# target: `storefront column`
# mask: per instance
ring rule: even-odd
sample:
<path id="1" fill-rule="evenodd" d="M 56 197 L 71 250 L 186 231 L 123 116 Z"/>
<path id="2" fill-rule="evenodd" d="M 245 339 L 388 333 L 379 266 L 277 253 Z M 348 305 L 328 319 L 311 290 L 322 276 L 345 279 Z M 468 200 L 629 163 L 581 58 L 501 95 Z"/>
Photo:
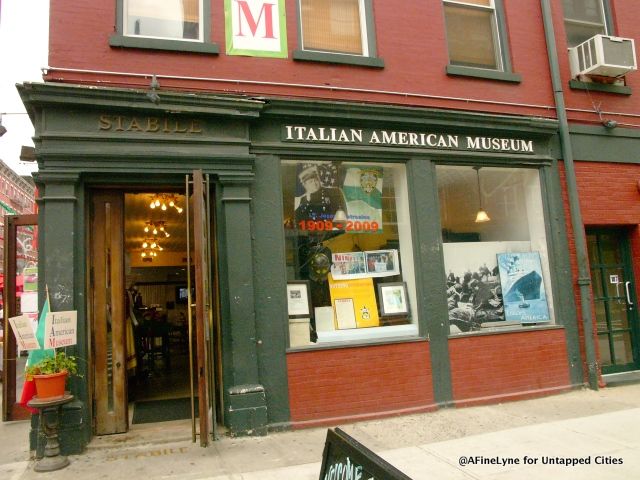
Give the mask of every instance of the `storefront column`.
<path id="1" fill-rule="evenodd" d="M 41 309 L 48 293 L 50 311 L 78 311 L 77 336 L 77 345 L 67 348 L 67 353 L 79 358 L 79 373 L 83 378 L 70 378 L 70 389 L 76 399 L 62 408 L 59 435 L 62 455 L 81 453 L 88 440 L 90 433 L 86 408 L 87 346 L 85 342 L 87 332 L 83 303 L 77 301 L 77 296 L 82 294 L 82 285 L 84 284 L 83 227 L 77 220 L 83 216 L 77 211 L 80 200 L 79 174 L 75 173 L 33 173 L 39 191 L 38 239 L 39 257 L 39 303 Z M 30 440 L 32 448 L 36 449 L 36 432 L 37 420 L 32 419 L 32 429 Z"/>
<path id="2" fill-rule="evenodd" d="M 254 434 L 266 434 L 267 411 L 264 387 L 260 384 L 258 364 L 257 348 L 263 341 L 257 337 L 254 291 L 254 282 L 251 222 L 251 188 L 252 177 L 220 176 L 221 192 L 220 201 L 221 215 L 219 223 L 220 229 L 221 289 L 223 305 L 223 345 L 227 347 L 224 355 L 226 423 L 230 429 L 232 435 Z"/>

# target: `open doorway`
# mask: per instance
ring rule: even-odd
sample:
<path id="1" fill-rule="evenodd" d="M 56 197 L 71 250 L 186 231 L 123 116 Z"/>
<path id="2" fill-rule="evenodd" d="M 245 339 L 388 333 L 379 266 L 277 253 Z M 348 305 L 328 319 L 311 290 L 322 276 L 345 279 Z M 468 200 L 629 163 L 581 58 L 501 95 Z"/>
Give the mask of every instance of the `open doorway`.
<path id="1" fill-rule="evenodd" d="M 189 362 L 189 350 L 188 307 L 189 270 L 186 231 L 185 195 L 162 192 L 124 193 L 124 270 L 126 290 L 127 348 L 127 383 L 130 424 L 142 424 L 191 418 L 192 377 Z"/>
<path id="2" fill-rule="evenodd" d="M 213 228 L 209 207 L 209 187 L 199 172 L 194 172 L 195 180 L 186 181 L 186 191 L 157 190 L 131 191 L 97 191 L 93 193 L 90 236 L 92 361 L 94 430 L 97 435 L 126 432 L 132 424 L 151 424 L 172 420 L 191 419 L 193 441 L 199 434 L 201 445 L 206 446 L 223 408 L 215 401 L 220 391 L 219 332 L 215 251 Z"/>

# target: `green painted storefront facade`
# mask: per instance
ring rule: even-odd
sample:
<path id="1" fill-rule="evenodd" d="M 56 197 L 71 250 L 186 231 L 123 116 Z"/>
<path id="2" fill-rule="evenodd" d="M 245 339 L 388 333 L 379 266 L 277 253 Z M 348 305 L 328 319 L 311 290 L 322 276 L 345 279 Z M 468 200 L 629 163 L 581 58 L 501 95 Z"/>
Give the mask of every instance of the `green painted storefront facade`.
<path id="1" fill-rule="evenodd" d="M 353 160 L 402 163 L 406 165 L 415 260 L 429 268 L 416 268 L 420 336 L 429 339 L 435 399 L 440 406 L 452 402 L 451 377 L 448 348 L 447 302 L 441 279 L 445 278 L 435 174 L 436 163 L 539 168 L 553 286 L 556 292 L 573 290 L 556 149 L 557 122 L 545 119 L 476 114 L 442 110 L 298 100 L 271 99 L 161 92 L 159 103 L 150 102 L 146 91 L 51 84 L 26 84 L 18 87 L 36 128 L 35 144 L 39 167 L 36 179 L 39 189 L 40 261 L 40 292 L 48 285 L 52 310 L 78 310 L 78 344 L 75 352 L 83 361 L 82 378 L 73 380 L 72 390 L 78 400 L 65 408 L 61 440 L 67 453 L 80 452 L 92 437 L 90 323 L 88 307 L 87 236 L 89 213 L 88 193 L 95 187 L 126 188 L 133 186 L 183 186 L 185 175 L 199 168 L 213 178 L 221 307 L 225 422 L 232 434 L 263 434 L 272 429 L 287 428 L 290 420 L 286 358 L 288 334 L 285 294 L 286 280 L 280 163 L 282 159 L 346 158 Z M 565 329 L 571 384 L 583 384 L 576 309 L 573 295 L 555 295 L 556 326 Z M 469 138 L 519 138 L 527 145 L 524 152 L 434 147 L 402 132 L 456 136 L 468 146 Z M 304 141 L 289 141 L 286 126 L 317 128 L 359 129 L 365 132 L 398 132 L 394 143 L 323 141 L 319 131 Z"/>

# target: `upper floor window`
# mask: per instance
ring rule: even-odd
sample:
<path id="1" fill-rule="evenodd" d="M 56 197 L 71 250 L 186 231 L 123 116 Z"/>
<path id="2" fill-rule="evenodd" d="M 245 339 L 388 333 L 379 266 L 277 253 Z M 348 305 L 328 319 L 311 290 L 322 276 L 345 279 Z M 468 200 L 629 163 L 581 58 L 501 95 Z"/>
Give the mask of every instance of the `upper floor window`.
<path id="1" fill-rule="evenodd" d="M 444 7 L 450 63 L 454 65 L 483 68 L 497 70 L 503 70 L 501 58 L 499 33 L 496 18 L 496 8 L 494 0 L 466 0 L 460 1 L 444 0 Z"/>
<path id="2" fill-rule="evenodd" d="M 300 9 L 302 29 L 302 41 L 303 49 L 352 54 L 367 56 L 367 31 L 363 28 L 364 20 L 364 2 L 360 0 L 300 0 Z"/>
<path id="3" fill-rule="evenodd" d="M 200 21 L 202 13 L 202 0 L 167 0 L 163 2 L 159 2 L 152 0 L 124 0 L 124 30 L 126 35 L 159 38 L 185 40 L 202 40 L 202 22 Z"/>
<path id="4" fill-rule="evenodd" d="M 312 60 L 339 63 L 348 63 L 373 66 L 383 66 L 382 60 L 376 58 L 377 54 L 375 41 L 372 0 L 299 0 L 299 35 L 301 49 L 294 51 L 294 58 L 300 60 Z"/>
<path id="5" fill-rule="evenodd" d="M 448 75 L 459 75 L 514 82 L 521 82 L 521 76 L 511 71 L 510 56 L 506 39 L 506 30 L 502 0 L 443 0 L 449 58 L 449 63 L 446 69 Z"/>
<path id="6" fill-rule="evenodd" d="M 587 40 L 597 34 L 608 34 L 607 17 L 607 12 L 605 0 L 563 0 L 564 16 L 568 47 L 574 47 Z"/>
<path id="7" fill-rule="evenodd" d="M 109 42 L 112 47 L 127 47 L 218 54 L 218 46 L 210 41 L 210 2 L 202 0 L 116 0 L 116 32 L 110 37 Z"/>

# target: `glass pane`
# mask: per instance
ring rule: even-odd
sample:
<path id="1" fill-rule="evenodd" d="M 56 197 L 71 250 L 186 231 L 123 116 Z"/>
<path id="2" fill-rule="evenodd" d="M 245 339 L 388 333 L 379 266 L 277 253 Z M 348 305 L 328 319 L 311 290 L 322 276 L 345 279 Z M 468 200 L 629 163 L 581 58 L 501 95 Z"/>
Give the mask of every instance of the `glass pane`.
<path id="1" fill-rule="evenodd" d="M 608 268 L 604 270 L 606 286 L 606 290 L 605 294 L 611 298 L 625 298 L 625 287 L 624 283 L 625 281 L 623 268 Z"/>
<path id="2" fill-rule="evenodd" d="M 615 364 L 620 365 L 628 364 L 633 362 L 632 350 L 631 345 L 631 337 L 629 332 L 623 332 L 625 333 L 614 334 L 613 337 L 615 357 Z"/>
<path id="3" fill-rule="evenodd" d="M 153 0 L 127 0 L 125 5 L 125 31 L 127 35 L 136 35 L 148 37 L 179 39 L 200 39 L 200 0 L 167 0 L 160 2 Z"/>
<path id="4" fill-rule="evenodd" d="M 603 14 L 602 0 L 563 0 L 563 3 L 565 19 L 569 19 L 604 24 Z"/>
<path id="5" fill-rule="evenodd" d="M 610 322 L 612 330 L 623 329 L 628 329 L 629 325 L 626 302 L 619 300 L 614 300 L 609 302 Z"/>
<path id="6" fill-rule="evenodd" d="M 459 3 L 463 3 L 476 5 L 487 6 L 489 7 L 492 6 L 492 0 L 454 0 Z"/>
<path id="7" fill-rule="evenodd" d="M 565 24 L 565 28 L 567 36 L 567 43 L 569 47 L 574 47 L 588 40 L 597 34 L 605 34 L 606 32 L 604 26 L 594 26 L 566 23 Z"/>
<path id="8" fill-rule="evenodd" d="M 359 0 L 301 0 L 302 27 L 303 33 L 303 48 L 307 50 L 318 50 L 322 51 L 363 55 L 362 34 L 360 19 L 360 7 Z"/>
<path id="9" fill-rule="evenodd" d="M 599 350 L 601 365 L 604 366 L 608 366 L 612 364 L 611 357 L 610 347 L 609 342 L 609 336 L 606 334 L 602 335 L 598 335 L 598 342 Z"/>
<path id="10" fill-rule="evenodd" d="M 450 5 L 445 5 L 445 15 L 450 64 L 457 65 L 495 69 L 500 69 L 496 48 L 496 35 L 493 10 L 476 9 Z"/>
<path id="11" fill-rule="evenodd" d="M 609 328 L 606 319 L 605 301 L 595 301 L 595 306 L 596 320 L 597 328 L 598 332 L 607 332 Z"/>
<path id="12" fill-rule="evenodd" d="M 34 330 L 37 329 L 39 317 L 38 304 L 38 273 L 37 226 L 16 226 L 17 239 L 16 272 L 16 304 L 18 313 L 27 315 L 33 324 Z M 28 352 L 18 350 L 16 361 L 16 401 L 20 400 L 24 381 L 24 371 Z"/>
<path id="13" fill-rule="evenodd" d="M 309 317 L 289 319 L 290 346 L 306 345 L 315 342 L 338 341 L 349 336 L 385 335 L 384 329 L 369 330 L 373 327 L 386 327 L 416 323 L 415 291 L 405 166 L 377 163 L 284 161 L 282 165 L 283 202 L 287 279 L 290 283 L 287 297 L 290 315 Z M 386 299 L 399 300 L 394 303 Z"/>
<path id="14" fill-rule="evenodd" d="M 548 309 L 552 304 L 551 293 L 544 283 L 544 278 L 548 271 L 544 222 L 538 172 L 532 169 L 485 167 L 478 170 L 470 166 L 436 166 L 447 293 L 451 334 L 490 328 L 501 328 L 508 324 L 521 323 L 549 322 L 553 315 Z M 482 205 L 491 220 L 478 223 L 475 214 Z"/>
<path id="15" fill-rule="evenodd" d="M 620 247 L 619 236 L 612 234 L 603 234 L 599 236 L 599 239 L 602 257 L 600 261 L 604 264 L 619 264 L 623 263 L 621 250 Z"/>
<path id="16" fill-rule="evenodd" d="M 594 297 L 599 298 L 603 297 L 604 295 L 603 287 L 602 282 L 601 269 L 596 269 L 591 271 L 592 281 L 592 286 Z"/>
<path id="17" fill-rule="evenodd" d="M 592 267 L 596 264 L 599 264 L 598 252 L 597 247 L 597 236 L 593 234 L 587 234 L 586 236 L 588 251 L 589 261 Z"/>

